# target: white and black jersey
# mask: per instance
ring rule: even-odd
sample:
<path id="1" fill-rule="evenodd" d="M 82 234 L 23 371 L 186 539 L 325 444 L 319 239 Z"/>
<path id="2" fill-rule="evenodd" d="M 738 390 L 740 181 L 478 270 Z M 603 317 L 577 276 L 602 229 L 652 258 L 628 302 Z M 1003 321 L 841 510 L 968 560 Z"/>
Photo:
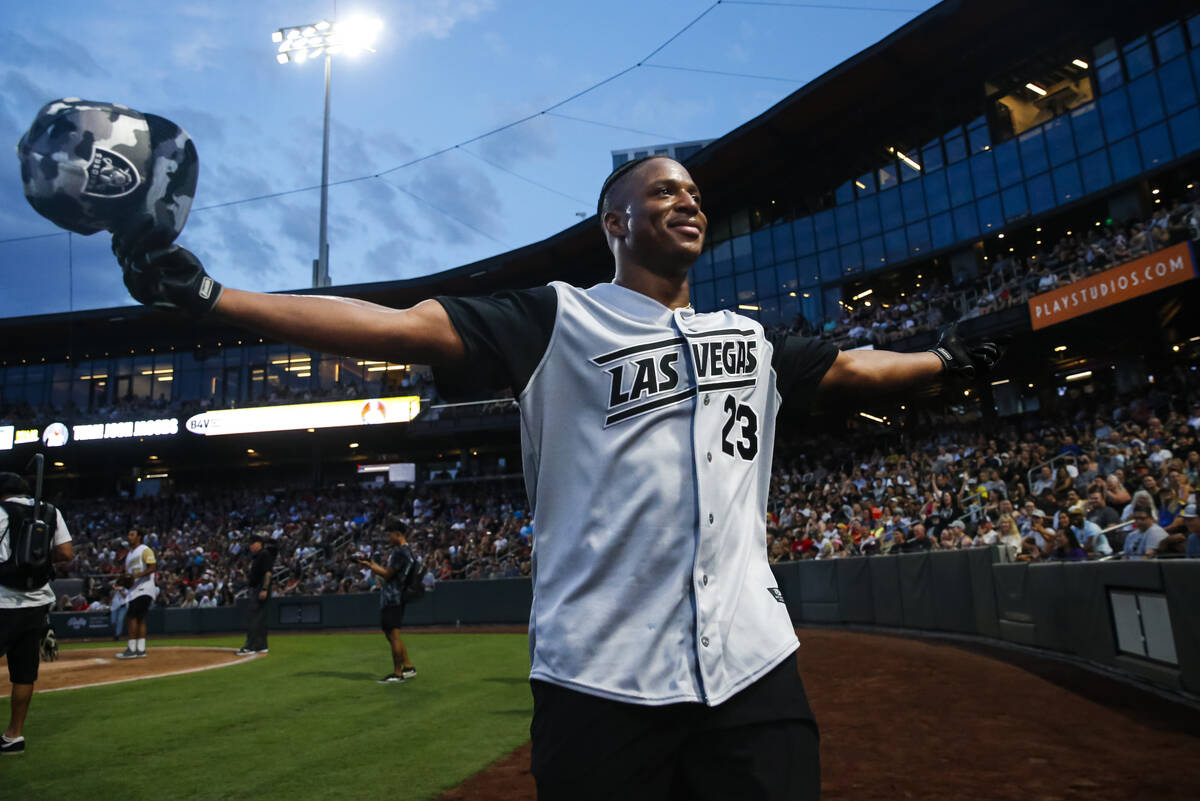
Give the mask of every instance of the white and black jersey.
<path id="1" fill-rule="evenodd" d="M 838 349 L 820 340 L 794 336 L 768 339 L 759 323 L 731 312 L 695 313 L 690 307 L 672 310 L 645 295 L 608 282 L 585 290 L 557 282 L 549 286 L 479 298 L 438 298 L 467 347 L 465 364 L 434 371 L 440 393 L 454 399 L 509 386 L 520 404 L 524 478 L 533 513 L 533 604 L 530 623 L 531 677 L 606 698 L 646 705 L 691 701 L 717 705 L 767 673 L 796 649 L 798 642 L 766 557 L 765 520 L 776 416 L 784 395 L 806 409 Z"/>

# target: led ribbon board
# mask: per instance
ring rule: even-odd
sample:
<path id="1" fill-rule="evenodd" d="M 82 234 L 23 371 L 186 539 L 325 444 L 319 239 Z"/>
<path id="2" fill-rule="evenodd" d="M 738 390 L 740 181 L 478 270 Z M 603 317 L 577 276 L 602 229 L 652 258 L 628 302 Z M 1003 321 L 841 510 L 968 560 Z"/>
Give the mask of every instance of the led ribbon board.
<path id="1" fill-rule="evenodd" d="M 397 397 L 219 410 L 196 415 L 187 420 L 185 427 L 191 433 L 206 436 L 269 432 L 323 428 L 346 427 L 411 421 L 420 411 L 420 396 Z"/>

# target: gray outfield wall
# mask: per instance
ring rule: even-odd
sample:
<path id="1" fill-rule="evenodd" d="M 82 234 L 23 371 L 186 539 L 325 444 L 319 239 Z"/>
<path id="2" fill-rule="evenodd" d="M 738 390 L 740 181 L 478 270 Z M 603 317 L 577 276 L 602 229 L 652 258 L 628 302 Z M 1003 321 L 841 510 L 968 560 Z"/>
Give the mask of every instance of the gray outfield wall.
<path id="1" fill-rule="evenodd" d="M 1172 689 L 1200 695 L 1200 560 L 1163 560 L 1136 562 L 1001 564 L 998 548 L 785 563 L 772 567 L 795 624 L 854 624 L 990 638 L 1080 658 Z M 405 625 L 527 624 L 532 594 L 529 579 L 443 582 L 406 610 Z M 378 594 L 274 598 L 270 602 L 270 629 L 295 631 L 376 626 L 378 622 Z M 150 635 L 219 633 L 245 629 L 245 608 L 240 606 L 202 609 L 152 608 L 148 620 Z M 108 613 L 53 613 L 53 624 L 60 637 L 111 637 Z"/>

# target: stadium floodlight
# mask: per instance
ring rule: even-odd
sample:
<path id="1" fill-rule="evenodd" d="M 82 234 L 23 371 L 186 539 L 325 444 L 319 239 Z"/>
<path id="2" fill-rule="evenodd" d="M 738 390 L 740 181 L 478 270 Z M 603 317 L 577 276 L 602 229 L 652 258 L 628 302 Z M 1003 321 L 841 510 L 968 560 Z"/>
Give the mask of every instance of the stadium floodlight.
<path id="1" fill-rule="evenodd" d="M 1044 97 L 1048 94 L 1046 90 L 1038 85 L 1032 82 L 1028 82 L 1024 87 L 1040 96 Z"/>
<path id="2" fill-rule="evenodd" d="M 313 263 L 313 287 L 329 286 L 327 227 L 329 143 L 331 87 L 331 56 L 343 54 L 354 55 L 363 51 L 374 52 L 373 46 L 383 28 L 383 21 L 373 17 L 354 17 L 341 21 L 323 20 L 310 24 L 280 28 L 271 34 L 272 42 L 277 46 L 275 58 L 278 64 L 299 63 L 324 57 L 324 113 L 318 257 Z"/>
<path id="3" fill-rule="evenodd" d="M 1078 58 L 1072 60 L 1072 64 L 1081 69 L 1088 69 L 1089 65 L 1086 61 Z"/>

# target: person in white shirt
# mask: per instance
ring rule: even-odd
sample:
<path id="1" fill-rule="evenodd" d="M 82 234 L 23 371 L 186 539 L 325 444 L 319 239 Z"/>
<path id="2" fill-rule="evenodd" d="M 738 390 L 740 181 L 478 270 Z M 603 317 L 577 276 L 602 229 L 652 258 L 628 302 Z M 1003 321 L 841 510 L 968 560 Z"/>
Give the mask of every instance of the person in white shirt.
<path id="1" fill-rule="evenodd" d="M 129 550 L 125 560 L 125 577 L 131 584 L 129 589 L 128 608 L 129 634 L 128 647 L 124 652 L 116 654 L 116 658 L 121 659 L 146 658 L 146 616 L 158 592 L 155 580 L 156 558 L 152 550 L 144 544 L 142 533 L 135 529 L 128 533 Z"/>
<path id="2" fill-rule="evenodd" d="M 35 506 L 27 483 L 16 473 L 0 473 L 0 654 L 6 655 L 11 687 L 9 724 L 0 736 L 0 755 L 23 753 L 26 744 L 22 732 L 38 675 L 40 641 L 48 614 L 56 600 L 48 578 L 42 585 L 30 588 L 28 584 L 40 580 L 42 573 L 31 576 L 13 563 L 11 543 L 14 537 L 14 518 L 20 520 L 29 519 L 29 508 Z M 45 521 L 53 526 L 51 562 L 70 561 L 74 556 L 71 538 L 61 513 L 55 509 L 53 519 Z"/>

